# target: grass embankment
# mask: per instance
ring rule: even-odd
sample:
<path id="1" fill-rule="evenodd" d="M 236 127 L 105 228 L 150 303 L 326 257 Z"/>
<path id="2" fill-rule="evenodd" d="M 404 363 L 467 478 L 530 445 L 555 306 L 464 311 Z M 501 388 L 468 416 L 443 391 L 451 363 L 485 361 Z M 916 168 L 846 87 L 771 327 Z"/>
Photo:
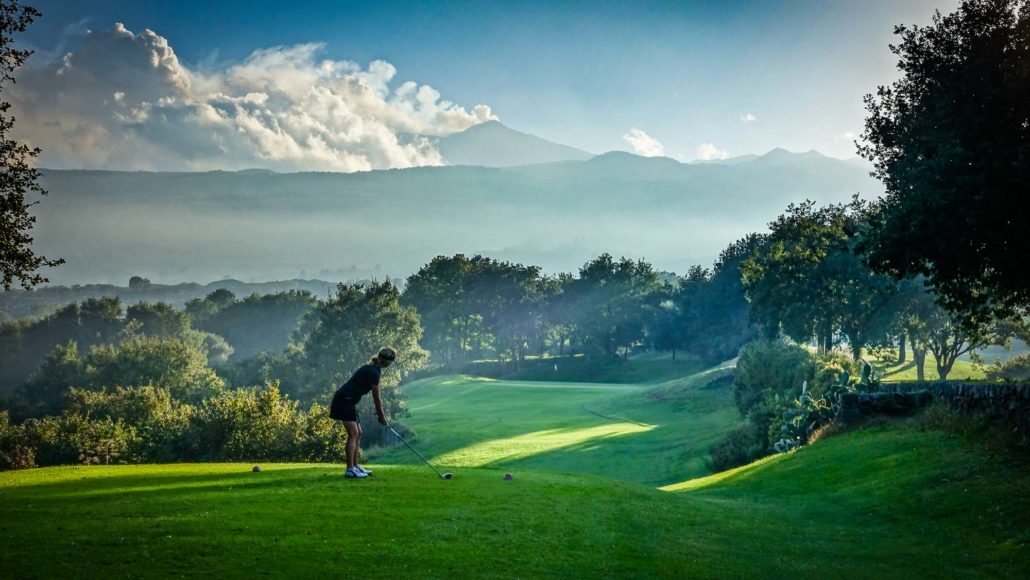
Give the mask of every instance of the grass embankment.
<path id="1" fill-rule="evenodd" d="M 965 440 L 897 425 L 849 433 L 735 471 L 668 487 L 669 492 L 601 477 L 520 470 L 513 481 L 504 481 L 496 469 L 455 469 L 455 479 L 443 482 L 422 466 L 378 466 L 374 477 L 364 481 L 343 480 L 339 466 L 265 465 L 262 473 L 250 473 L 247 464 L 51 468 L 0 474 L 0 573 L 5 577 L 209 576 L 214 577 L 270 576 L 469 577 L 845 577 L 849 578 L 1022 577 L 1030 565 L 1027 545 L 1030 540 L 1030 478 L 1024 464 L 986 454 Z"/>
<path id="2" fill-rule="evenodd" d="M 740 416 L 733 402 L 732 387 L 726 382 L 708 384 L 723 372 L 716 370 L 656 385 L 633 385 L 512 381 L 463 376 L 434 377 L 417 381 L 403 387 L 413 416 L 404 421 L 415 428 L 417 448 L 440 465 L 513 469 L 534 469 L 602 475 L 625 481 L 660 485 L 710 472 L 705 462 L 710 447 L 739 423 Z M 372 460 L 383 463 L 413 463 L 419 461 L 406 447 L 400 446 L 385 450 L 372 450 Z"/>

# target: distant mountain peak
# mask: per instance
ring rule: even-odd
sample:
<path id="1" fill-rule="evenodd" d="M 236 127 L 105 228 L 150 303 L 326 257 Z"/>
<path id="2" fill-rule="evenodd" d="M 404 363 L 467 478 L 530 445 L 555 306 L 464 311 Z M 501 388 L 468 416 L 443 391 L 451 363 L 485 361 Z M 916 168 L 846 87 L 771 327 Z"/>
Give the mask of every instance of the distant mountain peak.
<path id="1" fill-rule="evenodd" d="M 659 163 L 680 165 L 680 162 L 672 158 L 664 156 L 643 156 L 633 153 L 625 151 L 619 151 L 610 151 L 594 156 L 590 161 L 591 163 L 622 162 L 626 163 L 659 164 Z"/>
<path id="2" fill-rule="evenodd" d="M 461 132 L 440 138 L 437 143 L 437 147 L 446 163 L 452 165 L 471 165 L 493 167 L 506 167 L 567 161 L 584 161 L 594 156 L 585 151 L 545 140 L 537 136 L 512 129 L 498 121 L 490 120 L 473 126 Z"/>

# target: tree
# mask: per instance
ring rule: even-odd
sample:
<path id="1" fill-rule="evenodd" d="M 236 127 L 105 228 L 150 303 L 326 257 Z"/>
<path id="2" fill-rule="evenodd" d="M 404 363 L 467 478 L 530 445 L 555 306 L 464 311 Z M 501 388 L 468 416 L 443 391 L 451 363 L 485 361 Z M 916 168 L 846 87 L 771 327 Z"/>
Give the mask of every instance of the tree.
<path id="1" fill-rule="evenodd" d="M 413 308 L 400 305 L 400 291 L 390 281 L 380 282 L 373 281 L 367 284 L 340 284 L 335 294 L 327 301 L 319 304 L 309 313 L 311 332 L 302 338 L 302 355 L 292 359 L 303 367 L 296 375 L 308 378 L 302 385 L 291 385 L 294 392 L 313 398 L 328 399 L 334 390 L 383 346 L 392 346 L 397 352 L 397 362 L 382 371 L 383 402 L 388 416 L 396 416 L 404 413 L 402 401 L 395 388 L 406 373 L 422 368 L 428 355 L 419 345 L 422 331 L 417 312 Z"/>
<path id="2" fill-rule="evenodd" d="M 930 26 L 895 27 L 900 43 L 890 48 L 898 57 L 902 78 L 864 98 L 868 114 L 858 153 L 875 163 L 874 175 L 883 181 L 887 195 L 869 211 L 872 225 L 862 244 L 870 265 L 899 279 L 922 274 L 947 308 L 960 314 L 964 321 L 985 320 L 990 313 L 1030 305 L 1030 270 L 1025 266 L 1030 251 L 1030 237 L 1021 234 L 1030 220 L 1030 198 L 1027 194 L 1030 173 L 1030 0 L 964 0 L 957 11 L 946 16 L 936 13 Z"/>
<path id="3" fill-rule="evenodd" d="M 560 357 L 565 355 L 565 347 L 567 343 L 571 346 L 575 330 L 575 323 L 573 294 L 570 290 L 575 282 L 574 276 L 569 273 L 560 273 L 555 277 L 545 279 L 543 283 L 543 317 L 551 344 L 557 346 L 557 353 Z"/>
<path id="4" fill-rule="evenodd" d="M 37 219 L 29 213 L 29 208 L 38 203 L 26 201 L 26 193 L 47 194 L 38 183 L 40 174 L 33 162 L 40 152 L 39 148 L 32 148 L 11 138 L 15 117 L 6 115 L 11 105 L 0 97 L 0 267 L 3 289 L 9 291 L 15 282 L 27 288 L 49 281 L 37 271 L 43 267 L 52 267 L 63 263 L 63 259 L 49 259 L 34 253 L 31 247 L 33 240 L 29 233 Z M 7 82 L 15 82 L 14 73 L 33 52 L 14 48 L 12 34 L 23 31 L 41 14 L 32 7 L 20 5 L 17 0 L 0 0 L 0 94 Z"/>
<path id="5" fill-rule="evenodd" d="M 195 328 L 224 337 L 232 346 L 235 359 L 247 358 L 262 352 L 282 351 L 287 346 L 301 319 L 313 308 L 317 301 L 310 292 L 293 290 L 265 295 L 253 294 L 239 301 L 228 291 L 220 290 L 199 301 L 195 300 L 186 305 Z"/>
<path id="6" fill-rule="evenodd" d="M 22 387 L 22 398 L 31 403 L 29 414 L 33 416 L 54 415 L 59 414 L 65 403 L 64 399 L 69 387 L 79 384 L 84 375 L 83 363 L 78 353 L 77 345 L 73 340 L 64 345 L 58 345 L 47 355 L 39 369 Z"/>
<path id="7" fill-rule="evenodd" d="M 129 281 L 128 285 L 130 289 L 135 290 L 144 290 L 148 289 L 151 285 L 150 280 L 139 276 L 132 276 Z"/>
<path id="8" fill-rule="evenodd" d="M 21 386 L 39 367 L 48 353 L 57 345 L 75 341 L 83 351 L 97 344 L 116 341 L 123 331 L 122 308 L 118 298 L 91 298 L 81 303 L 72 303 L 41 320 L 24 320 L 0 325 L 0 392 L 9 392 Z"/>
<path id="9" fill-rule="evenodd" d="M 636 261 L 626 258 L 616 261 L 611 255 L 606 253 L 587 263 L 579 270 L 579 277 L 569 290 L 575 303 L 576 326 L 586 339 L 598 346 L 606 355 L 613 357 L 620 353 L 627 358 L 631 348 L 645 339 L 648 322 L 652 320 L 660 299 L 656 293 L 660 288 L 660 283 L 657 275 L 650 264 L 642 260 Z"/>
<path id="10" fill-rule="evenodd" d="M 177 310 L 168 303 L 160 302 L 150 303 L 142 301 L 126 309 L 126 322 L 136 321 L 139 325 L 138 331 L 148 336 L 165 338 L 170 337 L 184 337 L 191 329 L 190 320 L 186 312 Z"/>
<path id="11" fill-rule="evenodd" d="M 777 327 L 797 342 L 808 342 L 814 335 L 822 352 L 831 349 L 838 332 L 846 337 L 854 355 L 858 359 L 864 345 L 883 330 L 877 326 L 884 320 L 879 314 L 889 304 L 895 285 L 887 276 L 876 274 L 865 265 L 855 252 L 864 204 L 856 199 L 849 204 L 838 204 L 816 209 L 812 201 L 789 206 L 787 212 L 770 224 L 770 233 L 761 247 L 741 264 L 745 288 L 755 320 L 766 328 L 766 336 L 773 336 Z"/>
<path id="12" fill-rule="evenodd" d="M 679 331 L 682 348 L 711 363 L 719 362 L 736 356 L 742 346 L 756 335 L 759 330 L 750 322 L 750 306 L 745 295 L 740 268 L 743 261 L 759 250 L 764 242 L 764 236 L 751 234 L 729 245 L 721 254 L 711 270 L 698 266 L 692 267 L 681 281 L 677 298 L 680 312 Z"/>
<path id="13" fill-rule="evenodd" d="M 466 283 L 474 266 L 473 261 L 460 253 L 452 257 L 437 256 L 417 272 L 408 277 L 402 302 L 417 309 L 425 332 L 425 345 L 433 354 L 434 360 L 449 366 L 459 365 L 465 362 L 473 338 L 481 326 L 481 318 L 470 312 L 466 300 Z"/>
<path id="14" fill-rule="evenodd" d="M 93 348 L 83 361 L 84 377 L 75 385 L 93 389 L 120 386 L 143 386 L 150 385 L 167 390 L 178 400 L 195 402 L 220 391 L 225 387 L 224 382 L 207 365 L 207 356 L 198 345 L 179 338 L 163 338 L 138 336 L 125 339 L 117 345 L 103 345 Z"/>
<path id="15" fill-rule="evenodd" d="M 510 358 L 517 365 L 525 356 L 531 344 L 537 342 L 544 333 L 544 286 L 548 283 L 541 276 L 539 267 L 500 261 L 478 255 L 471 258 L 459 254 L 452 257 L 439 256 L 408 278 L 403 298 L 404 304 L 415 306 L 425 327 L 425 344 L 433 353 L 435 361 L 451 366 L 461 366 L 471 355 L 488 353 Z"/>

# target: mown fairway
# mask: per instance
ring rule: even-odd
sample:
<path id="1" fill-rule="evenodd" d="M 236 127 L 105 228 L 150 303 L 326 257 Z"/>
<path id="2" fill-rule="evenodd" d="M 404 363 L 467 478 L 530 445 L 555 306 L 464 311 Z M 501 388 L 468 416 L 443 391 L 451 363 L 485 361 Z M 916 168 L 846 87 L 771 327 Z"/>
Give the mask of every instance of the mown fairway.
<path id="1" fill-rule="evenodd" d="M 708 473 L 704 459 L 711 445 L 741 421 L 727 382 L 710 383 L 724 373 L 715 369 L 659 385 L 638 385 L 513 381 L 499 381 L 467 376 L 433 377 L 404 387 L 412 415 L 404 421 L 415 428 L 415 446 L 443 466 L 504 468 L 510 470 L 533 469 L 602 475 L 616 480 L 661 485 Z M 370 457 L 379 463 L 412 463 L 420 461 L 407 448 L 399 446 L 386 450 L 374 450 Z"/>
<path id="2" fill-rule="evenodd" d="M 373 455 L 374 478 L 347 481 L 337 465 L 264 465 L 261 473 L 251 473 L 250 463 L 48 468 L 0 474 L 0 577 L 204 576 L 208 577 L 311 576 L 536 578 L 541 577 L 844 577 L 848 578 L 1023 577 L 1030 566 L 1030 477 L 1024 459 L 985 451 L 967 440 L 921 428 L 913 421 L 854 431 L 733 471 L 691 479 L 707 471 L 702 458 L 711 441 L 739 420 L 722 369 L 652 386 L 494 381 L 469 377 L 436 377 L 407 386 L 415 444 L 456 476 L 443 482 L 401 446 Z"/>
<path id="3" fill-rule="evenodd" d="M 370 481 L 344 480 L 339 466 L 265 465 L 261 474 L 239 464 L 51 468 L 0 474 L 0 573 L 5 577 L 271 576 L 464 577 L 844 577 L 848 578 L 1023 577 L 1030 564 L 1027 546 L 1030 536 L 1029 478 L 1024 465 L 984 454 L 955 438 L 911 428 L 878 428 L 829 438 L 793 454 L 774 457 L 749 468 L 661 490 L 606 478 L 521 470 L 514 481 L 504 481 L 495 469 L 456 468 L 454 480 L 442 481 L 422 466 L 378 467 Z"/>

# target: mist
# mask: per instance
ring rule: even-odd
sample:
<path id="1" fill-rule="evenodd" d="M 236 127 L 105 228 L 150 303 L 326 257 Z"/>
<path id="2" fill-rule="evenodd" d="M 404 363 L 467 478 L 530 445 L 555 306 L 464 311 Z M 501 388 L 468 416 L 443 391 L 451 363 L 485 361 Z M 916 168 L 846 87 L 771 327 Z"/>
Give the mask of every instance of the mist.
<path id="1" fill-rule="evenodd" d="M 856 193 L 872 198 L 880 186 L 857 164 L 817 155 L 775 152 L 738 165 L 687 165 L 665 158 L 644 158 L 626 154 L 607 154 L 592 159 L 509 168 L 439 167 L 353 173 L 274 173 L 266 171 L 167 173 L 44 170 L 43 186 L 51 192 L 35 209 L 39 220 L 35 230 L 37 247 L 43 254 L 64 257 L 66 264 L 47 272 L 52 284 L 121 283 L 136 274 L 156 282 L 211 281 L 228 277 L 250 281 L 285 279 L 338 270 L 403 278 L 437 255 L 476 254 L 540 266 L 547 272 L 573 271 L 601 252 L 648 260 L 661 270 L 683 272 L 692 264 L 709 264 L 726 245 L 750 232 L 759 231 L 789 203 L 811 198 L 821 203 L 844 202 Z"/>

